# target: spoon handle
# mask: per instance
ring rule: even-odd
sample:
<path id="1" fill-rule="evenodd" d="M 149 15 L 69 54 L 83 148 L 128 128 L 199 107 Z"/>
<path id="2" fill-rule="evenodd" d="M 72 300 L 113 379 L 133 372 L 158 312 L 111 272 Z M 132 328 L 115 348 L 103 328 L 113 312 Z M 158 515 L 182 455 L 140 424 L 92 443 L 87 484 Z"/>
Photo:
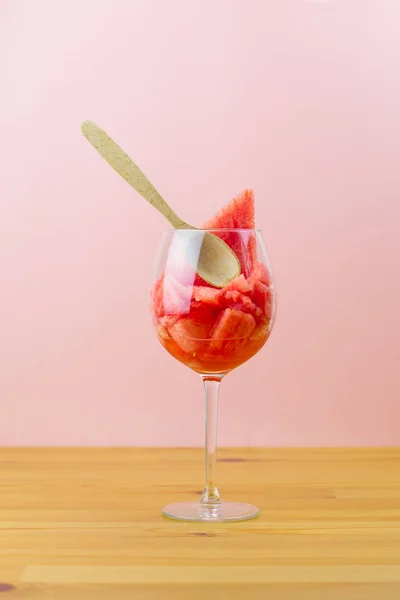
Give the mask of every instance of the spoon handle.
<path id="1" fill-rule="evenodd" d="M 186 223 L 179 218 L 158 192 L 140 169 L 128 155 L 93 121 L 85 121 L 81 127 L 82 133 L 98 152 L 118 174 L 126 180 L 138 193 L 161 213 L 171 224 L 176 229 L 189 227 Z"/>

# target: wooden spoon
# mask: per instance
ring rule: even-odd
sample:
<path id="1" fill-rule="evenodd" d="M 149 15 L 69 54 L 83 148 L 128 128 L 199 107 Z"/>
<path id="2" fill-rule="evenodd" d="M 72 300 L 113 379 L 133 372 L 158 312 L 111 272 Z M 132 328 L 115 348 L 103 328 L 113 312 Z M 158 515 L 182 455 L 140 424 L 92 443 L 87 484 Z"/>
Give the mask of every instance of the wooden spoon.
<path id="1" fill-rule="evenodd" d="M 85 121 L 81 127 L 82 133 L 98 152 L 126 181 L 167 219 L 176 230 L 189 230 L 193 233 L 186 232 L 182 236 L 189 261 L 200 277 L 213 286 L 221 288 L 240 274 L 240 264 L 235 254 L 223 240 L 216 236 L 204 231 L 196 229 L 179 218 L 158 192 L 140 169 L 133 161 L 98 125 L 91 121 Z"/>

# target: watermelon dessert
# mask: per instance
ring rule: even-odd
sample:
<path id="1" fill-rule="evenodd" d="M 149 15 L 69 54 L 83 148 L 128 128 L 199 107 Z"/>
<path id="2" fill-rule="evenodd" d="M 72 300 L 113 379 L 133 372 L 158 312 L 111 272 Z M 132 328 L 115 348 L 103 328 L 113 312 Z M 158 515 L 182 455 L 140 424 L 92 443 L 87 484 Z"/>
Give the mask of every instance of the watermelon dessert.
<path id="1" fill-rule="evenodd" d="M 215 288 L 200 278 L 185 258 L 181 243 L 181 237 L 173 235 L 164 271 L 152 289 L 152 309 L 154 321 L 159 340 L 171 355 L 197 372 L 204 374 L 213 373 L 226 373 L 240 365 L 256 354 L 268 339 L 273 325 L 275 308 L 275 294 L 270 271 L 259 247 L 255 223 L 254 193 L 250 190 L 245 190 L 221 209 L 214 218 L 207 221 L 203 227 L 222 239 L 235 252 L 240 264 L 240 274 L 223 288 Z"/>

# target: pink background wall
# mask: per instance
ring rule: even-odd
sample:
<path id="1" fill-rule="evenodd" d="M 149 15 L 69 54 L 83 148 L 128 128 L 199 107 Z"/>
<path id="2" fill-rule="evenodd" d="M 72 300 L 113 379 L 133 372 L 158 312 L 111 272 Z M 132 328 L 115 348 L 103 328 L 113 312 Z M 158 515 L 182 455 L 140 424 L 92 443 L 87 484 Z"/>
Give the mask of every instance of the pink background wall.
<path id="1" fill-rule="evenodd" d="M 324 2 L 293 0 L 68 0 L 2 0 L 0 7 L 0 279 L 0 444 L 199 445 L 203 442 L 201 381 L 173 359 L 156 342 L 147 309 L 153 259 L 165 221 L 106 166 L 81 136 L 78 126 L 88 117 L 101 123 L 137 160 L 184 219 L 199 225 L 244 186 L 255 187 L 259 226 L 264 230 L 276 276 L 280 302 L 276 329 L 266 349 L 224 381 L 222 392 L 220 443 L 232 445 L 339 445 L 400 444 L 400 380 L 399 369 L 400 301 L 399 259 L 400 253 L 400 8 L 398 0 L 334 0 Z"/>

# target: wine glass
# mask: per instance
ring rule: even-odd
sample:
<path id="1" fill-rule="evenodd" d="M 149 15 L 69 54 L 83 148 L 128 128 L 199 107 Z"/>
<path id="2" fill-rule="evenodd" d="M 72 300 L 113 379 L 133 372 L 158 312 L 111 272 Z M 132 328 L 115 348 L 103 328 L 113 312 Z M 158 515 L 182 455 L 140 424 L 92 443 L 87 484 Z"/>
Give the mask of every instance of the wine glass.
<path id="1" fill-rule="evenodd" d="M 248 360 L 260 350 L 267 340 L 274 324 L 276 305 L 276 295 L 266 251 L 261 232 L 253 229 L 223 229 L 203 230 L 181 229 L 167 231 L 163 234 L 156 263 L 156 276 L 152 291 L 151 309 L 155 328 L 160 342 L 172 356 L 199 374 L 203 380 L 205 391 L 205 487 L 200 501 L 169 504 L 162 511 L 164 516 L 180 520 L 221 522 L 246 520 L 258 516 L 260 509 L 249 504 L 222 501 L 216 483 L 217 426 L 218 418 L 218 399 L 220 383 L 228 373 Z M 201 279 L 195 271 L 203 237 L 207 233 L 218 236 L 235 252 L 240 264 L 240 275 L 220 289 Z"/>

